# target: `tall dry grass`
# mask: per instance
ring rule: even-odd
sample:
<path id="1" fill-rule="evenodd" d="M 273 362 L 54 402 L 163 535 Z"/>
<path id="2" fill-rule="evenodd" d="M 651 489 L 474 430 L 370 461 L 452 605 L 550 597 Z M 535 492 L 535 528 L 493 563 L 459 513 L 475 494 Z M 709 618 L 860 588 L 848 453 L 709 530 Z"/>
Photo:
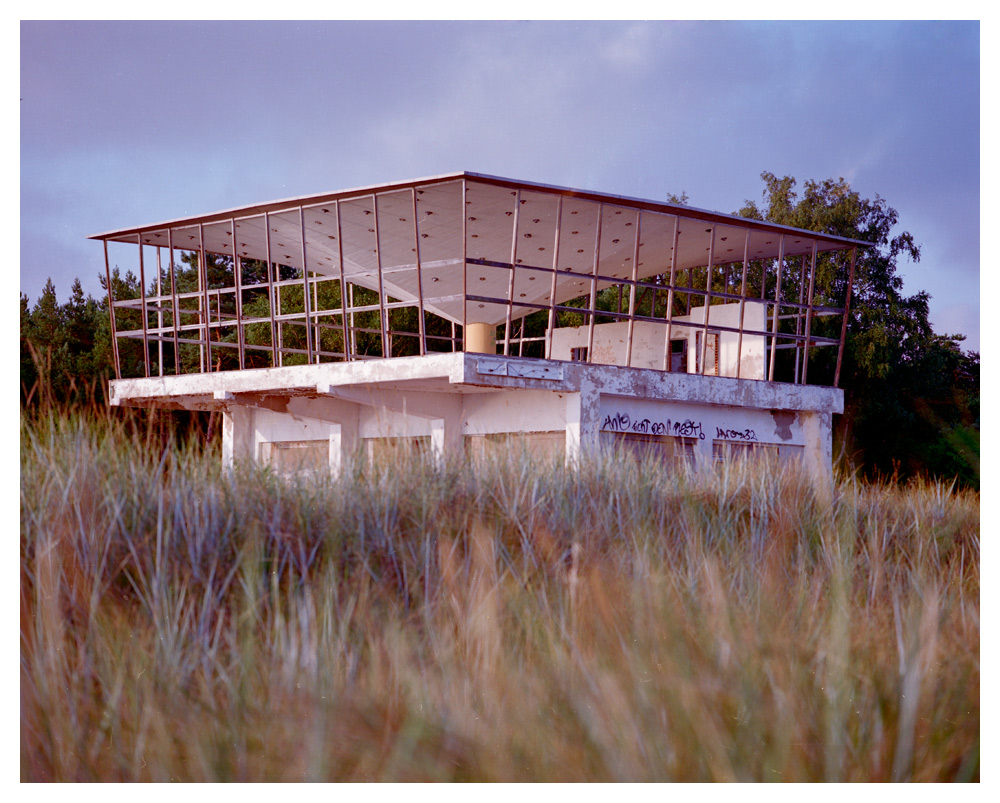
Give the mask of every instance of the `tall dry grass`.
<path id="1" fill-rule="evenodd" d="M 111 421 L 55 414 L 21 425 L 21 775 L 23 780 L 468 780 L 649 781 L 976 780 L 979 776 L 979 498 L 935 483 L 898 487 L 839 482 L 832 503 L 817 498 L 799 473 L 735 463 L 710 472 L 676 471 L 614 457 L 573 470 L 519 453 L 440 467 L 413 454 L 356 466 L 340 478 L 288 483 L 263 470 L 224 475 L 212 450 L 152 444 Z"/>

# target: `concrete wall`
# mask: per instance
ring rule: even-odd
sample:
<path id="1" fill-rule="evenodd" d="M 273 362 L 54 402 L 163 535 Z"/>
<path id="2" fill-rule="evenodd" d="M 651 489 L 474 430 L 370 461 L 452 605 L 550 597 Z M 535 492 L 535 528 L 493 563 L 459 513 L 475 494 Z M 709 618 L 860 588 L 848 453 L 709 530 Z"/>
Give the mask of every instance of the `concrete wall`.
<path id="1" fill-rule="evenodd" d="M 718 343 L 719 376 L 737 377 L 737 356 L 742 351 L 739 369 L 740 379 L 765 379 L 765 336 L 744 334 L 741 345 L 738 332 L 715 331 L 709 345 Z M 663 370 L 666 333 L 666 325 L 637 321 L 633 325 L 631 367 Z M 593 346 L 590 362 L 600 364 L 626 366 L 628 322 L 595 324 Z M 695 373 L 700 357 L 697 352 L 698 334 L 704 324 L 705 307 L 696 307 L 688 316 L 675 316 L 670 333 L 671 340 L 685 340 L 688 373 Z M 553 331 L 552 360 L 572 360 L 571 349 L 587 346 L 589 335 L 588 326 L 558 328 Z M 713 334 L 713 326 L 739 328 L 740 304 L 711 305 L 709 315 L 709 334 Z M 744 306 L 743 329 L 762 331 L 766 329 L 766 305 L 759 302 L 747 302 Z M 715 361 L 710 353 L 705 374 L 714 375 Z"/>
<path id="2" fill-rule="evenodd" d="M 328 398 L 294 399 L 282 413 L 243 405 L 232 407 L 225 417 L 224 458 L 231 464 L 243 458 L 270 465 L 286 475 L 323 464 L 336 471 L 359 450 L 370 454 L 375 442 L 410 443 L 443 457 L 449 454 L 490 454 L 503 442 L 521 443 L 532 454 L 550 456 L 558 452 L 574 460 L 600 448 L 627 448 L 674 459 L 708 462 L 748 453 L 802 459 L 816 477 L 831 478 L 831 415 L 821 411 L 753 408 L 737 404 L 704 404 L 601 393 L 597 386 L 580 392 L 560 392 L 526 389 L 439 395 L 438 403 L 422 410 L 418 404 L 405 409 L 386 397 L 369 405 Z M 447 414 L 440 419 L 428 414 L 429 408 Z"/>
<path id="3" fill-rule="evenodd" d="M 800 457 L 810 442 L 807 420 L 809 413 L 790 411 L 750 409 L 732 405 L 698 405 L 609 396 L 602 396 L 600 433 L 639 436 L 663 439 L 666 443 L 681 442 L 690 449 L 692 458 L 701 461 L 717 460 L 720 455 L 747 452 L 772 453 L 780 457 Z"/>
<path id="4" fill-rule="evenodd" d="M 321 463 L 325 443 L 328 467 L 335 472 L 374 441 L 415 442 L 439 458 L 490 447 L 512 435 L 544 451 L 560 450 L 571 463 L 601 451 L 602 444 L 639 443 L 668 455 L 710 461 L 746 449 L 800 457 L 820 487 L 832 481 L 832 415 L 843 411 L 843 392 L 836 389 L 604 365 L 458 353 L 451 353 L 357 363 L 332 363 L 159 378 L 120 380 L 112 383 L 112 403 L 194 410 L 217 410 L 223 412 L 223 464 L 229 467 L 243 461 L 269 463 L 285 473 Z"/>

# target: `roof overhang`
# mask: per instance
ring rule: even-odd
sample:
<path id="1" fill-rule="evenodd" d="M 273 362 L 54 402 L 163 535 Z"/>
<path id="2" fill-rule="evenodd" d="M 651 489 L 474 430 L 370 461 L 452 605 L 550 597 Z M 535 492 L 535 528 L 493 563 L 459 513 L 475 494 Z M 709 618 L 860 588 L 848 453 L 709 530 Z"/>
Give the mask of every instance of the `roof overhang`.
<path id="1" fill-rule="evenodd" d="M 89 239 L 212 253 L 281 264 L 378 290 L 402 301 L 423 300 L 425 308 L 452 321 L 476 320 L 499 324 L 507 314 L 507 304 L 471 303 L 469 296 L 504 299 L 525 305 L 513 317 L 526 314 L 536 305 L 559 304 L 588 292 L 589 276 L 599 275 L 598 289 L 623 281 L 711 265 L 847 250 L 870 243 L 675 204 L 522 181 L 468 172 L 449 174 L 274 201 L 96 234 Z"/>

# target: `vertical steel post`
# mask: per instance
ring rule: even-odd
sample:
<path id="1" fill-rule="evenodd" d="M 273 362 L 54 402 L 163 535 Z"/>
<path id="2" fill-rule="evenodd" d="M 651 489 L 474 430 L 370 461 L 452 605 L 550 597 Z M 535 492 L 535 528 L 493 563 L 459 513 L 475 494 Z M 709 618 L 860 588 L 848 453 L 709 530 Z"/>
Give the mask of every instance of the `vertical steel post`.
<path id="1" fill-rule="evenodd" d="M 340 208 L 340 200 L 335 200 L 335 207 L 337 225 L 338 256 L 340 267 L 340 275 L 341 283 L 340 288 L 342 315 L 342 332 L 345 361 L 352 361 L 352 351 L 348 334 L 347 313 L 347 295 L 346 272 L 344 262 L 344 257 Z"/>
<path id="2" fill-rule="evenodd" d="M 708 334 L 710 310 L 711 306 L 714 253 L 715 231 L 716 227 L 714 223 L 710 226 L 710 239 L 708 263 L 706 271 L 706 284 L 705 307 L 702 342 L 701 347 L 700 364 L 700 373 L 702 376 L 706 375 L 706 366 Z M 716 349 L 718 352 L 718 344 Z"/>
<path id="3" fill-rule="evenodd" d="M 556 315 L 555 307 L 556 303 L 559 252 L 561 235 L 561 227 L 563 203 L 563 196 L 559 195 L 557 199 L 557 211 L 553 249 L 552 272 L 549 302 L 549 312 L 546 336 L 546 349 L 545 353 L 546 359 L 551 359 Z"/>
<path id="4" fill-rule="evenodd" d="M 231 217 L 231 230 L 233 247 L 235 307 L 237 331 L 238 359 L 240 370 L 245 369 L 245 347 L 244 330 L 242 322 L 242 309 L 243 303 L 242 286 L 241 263 L 237 248 L 236 219 Z"/>
<path id="5" fill-rule="evenodd" d="M 156 245 L 157 281 L 156 279 L 157 321 L 158 368 L 158 375 L 162 377 L 164 375 L 163 362 L 163 311 L 161 247 Z"/>
<path id="6" fill-rule="evenodd" d="M 199 260 L 199 304 L 201 308 L 204 340 L 202 351 L 202 372 L 211 372 L 212 355 L 210 337 L 210 320 L 211 314 L 209 296 L 207 269 L 207 260 L 204 245 L 204 225 L 199 222 Z"/>
<path id="7" fill-rule="evenodd" d="M 774 307 L 772 317 L 771 353 L 769 362 L 768 381 L 774 381 L 774 375 L 780 305 L 782 272 L 783 268 L 785 235 L 781 235 L 779 242 L 779 252 L 777 268 Z"/>
<path id="8" fill-rule="evenodd" d="M 280 314 L 280 288 L 275 286 L 273 276 L 278 275 L 279 279 L 278 268 L 272 261 L 270 241 L 270 224 L 269 213 L 265 211 L 264 216 L 265 240 L 265 256 L 267 263 L 267 267 L 272 354 L 272 366 L 277 367 L 283 364 L 283 354 L 280 346 L 281 334 L 280 329 L 281 325 L 277 318 Z"/>
<path id="9" fill-rule="evenodd" d="M 739 315 L 737 357 L 737 378 L 741 378 L 742 341 L 743 337 L 747 279 L 750 230 L 746 228 L 742 271 L 741 292 Z"/>
<path id="10" fill-rule="evenodd" d="M 313 299 L 312 311 L 313 313 L 313 321 L 315 361 L 318 365 L 321 361 L 322 343 L 322 327 L 318 313 L 319 309 L 318 286 L 319 284 L 318 277 L 314 276 L 312 283 Z"/>
<path id="11" fill-rule="evenodd" d="M 462 266 L 463 270 L 462 277 L 462 352 L 466 351 L 468 343 L 467 325 L 468 321 L 468 295 L 467 291 L 468 281 L 468 244 L 467 225 L 468 221 L 467 180 L 463 178 L 462 183 Z"/>
<path id="12" fill-rule="evenodd" d="M 348 288 L 350 315 L 350 347 L 352 354 L 357 354 L 356 331 L 356 314 L 354 310 L 354 285 L 349 283 Z"/>
<path id="13" fill-rule="evenodd" d="M 804 303 L 805 289 L 806 255 L 802 254 L 800 261 L 799 292 L 799 297 L 798 302 L 799 306 L 796 310 L 796 329 L 795 352 L 795 362 L 793 376 L 794 382 L 801 384 L 800 375 L 801 353 L 801 347 L 802 341 L 799 339 L 802 333 L 803 315 L 801 307 Z"/>
<path id="14" fill-rule="evenodd" d="M 519 221 L 520 199 L 520 190 L 515 191 L 515 200 L 513 218 L 511 253 L 510 261 L 511 265 L 508 286 L 508 293 L 504 335 L 504 355 L 508 356 L 511 337 L 512 317 L 516 265 L 517 239 Z"/>
<path id="15" fill-rule="evenodd" d="M 638 276 L 638 269 L 640 242 L 641 210 L 636 209 L 635 230 L 635 237 L 632 261 L 631 282 L 629 301 L 629 313 L 627 329 L 626 366 L 631 367 L 635 318 L 636 283 Z M 619 286 L 619 313 L 621 304 L 621 286 Z"/>
<path id="16" fill-rule="evenodd" d="M 853 281 L 855 269 L 857 246 L 851 250 L 848 282 L 846 292 L 841 335 L 835 372 L 834 387 L 839 387 L 839 380 L 845 346 Z"/>
<path id="17" fill-rule="evenodd" d="M 170 281 L 172 302 L 173 318 L 173 333 L 174 347 L 175 375 L 180 374 L 182 366 L 179 340 L 180 322 L 180 318 L 179 305 L 176 284 L 174 253 L 174 249 L 172 239 L 172 229 L 168 228 L 167 232 L 170 275 Z"/>
<path id="18" fill-rule="evenodd" d="M 116 379 L 121 379 L 121 372 L 116 325 L 115 306 L 115 300 L 109 261 L 108 248 L 107 239 L 103 240 L 108 298 L 108 306 L 110 322 L 110 329 L 113 355 L 115 366 L 115 373 Z"/>
<path id="19" fill-rule="evenodd" d="M 415 188 L 411 188 L 411 195 L 414 223 L 414 233 L 418 298 L 418 311 L 419 355 L 426 355 L 426 342 L 424 300 L 422 285 L 422 272 L 420 246 L 419 226 L 416 193 Z"/>
<path id="20" fill-rule="evenodd" d="M 380 249 L 380 237 L 377 202 L 377 197 L 374 192 L 371 197 L 374 220 L 376 265 L 378 274 L 379 298 L 382 345 L 382 358 L 391 357 L 389 335 L 390 328 L 387 311 L 385 305 L 385 294 Z"/>
<path id="21" fill-rule="evenodd" d="M 814 301 L 814 286 L 817 258 L 817 244 L 814 240 L 812 249 L 808 297 L 808 305 L 806 313 L 805 330 L 805 338 L 802 374 L 802 384 L 807 384 L 807 372 L 812 320 Z"/>
<path id="22" fill-rule="evenodd" d="M 302 205 L 298 206 L 300 227 L 302 262 L 303 294 L 303 306 L 307 353 L 307 363 L 313 363 L 314 351 L 312 321 L 310 309 L 307 257 L 306 230 L 304 220 L 304 210 Z"/>
<path id="23" fill-rule="evenodd" d="M 688 278 L 688 288 L 686 308 L 686 315 L 690 316 L 692 310 L 691 299 L 693 288 L 693 266 L 688 268 L 687 272 Z"/>
<path id="24" fill-rule="evenodd" d="M 137 240 L 139 248 L 139 263 L 140 303 L 142 319 L 142 337 L 143 349 L 142 347 L 144 371 L 146 378 L 150 376 L 148 332 L 148 325 L 144 263 L 144 251 L 142 241 L 142 233 L 137 234 Z"/>
<path id="25" fill-rule="evenodd" d="M 598 216 L 595 237 L 595 243 L 593 269 L 593 274 L 591 280 L 590 303 L 590 317 L 588 333 L 587 362 L 592 362 L 593 343 L 596 317 L 597 278 L 599 267 L 600 239 L 602 230 L 603 212 L 603 203 L 598 203 Z"/>
<path id="26" fill-rule="evenodd" d="M 679 216 L 674 215 L 674 225 L 672 239 L 670 274 L 666 315 L 665 350 L 664 355 L 664 370 L 672 373 L 672 344 L 671 339 L 676 275 L 677 253 L 679 237 Z"/>

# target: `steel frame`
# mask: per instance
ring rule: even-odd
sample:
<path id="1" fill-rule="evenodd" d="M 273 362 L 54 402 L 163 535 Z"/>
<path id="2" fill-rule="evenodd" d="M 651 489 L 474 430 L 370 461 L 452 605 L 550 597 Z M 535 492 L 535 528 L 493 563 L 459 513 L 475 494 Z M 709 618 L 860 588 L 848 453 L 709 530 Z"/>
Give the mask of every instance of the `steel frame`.
<path id="1" fill-rule="evenodd" d="M 276 368 L 304 358 L 308 363 L 385 358 L 392 355 L 393 338 L 414 338 L 416 354 L 462 349 L 472 303 L 504 306 L 501 353 L 523 355 L 527 345 L 542 343 L 541 355 L 551 359 L 553 338 L 563 313 L 580 316 L 586 328 L 587 359 L 592 362 L 597 319 L 628 322 L 625 366 L 633 364 L 633 335 L 638 321 L 664 326 L 663 370 L 671 371 L 671 338 L 678 327 L 701 332 L 698 366 L 705 373 L 709 333 L 730 332 L 738 334 L 736 377 L 741 377 L 744 336 L 761 337 L 767 345 L 766 376 L 775 382 L 778 350 L 795 349 L 791 382 L 806 384 L 811 349 L 837 346 L 834 386 L 839 383 L 857 246 L 836 249 L 850 253 L 844 307 L 817 304 L 814 294 L 819 249 L 814 239 L 811 254 L 800 255 L 797 300 L 793 300 L 793 256 L 786 258 L 786 233 L 781 232 L 777 259 L 754 260 L 750 254 L 751 225 L 746 226 L 741 258 L 718 257 L 717 224 L 677 207 L 670 212 L 625 205 L 617 200 L 597 201 L 590 270 L 561 266 L 564 202 L 572 193 L 555 191 L 555 233 L 550 264 L 529 264 L 518 257 L 521 188 L 514 189 L 509 262 L 470 256 L 466 215 L 461 217 L 461 253 L 456 260 L 464 299 L 460 320 L 450 320 L 450 335 L 428 332 L 429 303 L 454 296 L 428 297 L 417 203 L 417 184 L 409 185 L 416 275 L 416 299 L 400 301 L 387 293 L 382 255 L 379 204 L 382 193 L 399 192 L 399 187 L 326 201 L 335 211 L 339 266 L 333 275 L 311 270 L 305 213 L 316 205 L 301 203 L 221 220 L 232 227 L 232 248 L 222 256 L 232 259 L 232 286 L 210 287 L 204 222 L 198 222 L 195 248 L 178 249 L 176 231 L 193 229 L 189 220 L 136 230 L 133 241 L 139 246 L 139 281 L 145 292 L 132 299 L 115 297 L 108 255 L 109 234 L 103 238 L 116 377 L 122 377 L 120 340 L 141 340 L 145 376 L 166 374 L 165 362 L 172 358 L 174 374 L 183 372 L 182 348 L 198 347 L 198 372 L 218 371 L 225 353 L 233 354 L 237 368 L 246 369 L 251 354 L 266 358 L 254 363 Z M 346 275 L 341 204 L 346 200 L 370 202 L 378 290 L 357 285 Z M 607 214 L 624 209 L 634 212 L 628 276 L 609 275 L 601 266 Z M 639 278 L 647 214 L 673 217 L 668 274 Z M 271 249 L 271 218 L 279 212 L 297 217 L 302 265 L 293 278 L 281 278 L 281 266 Z M 237 221 L 262 220 L 265 232 L 264 281 L 244 282 L 245 260 L 237 249 Z M 695 237 L 708 232 L 707 258 L 702 268 L 676 265 L 680 239 Z M 507 271 L 504 296 L 469 292 L 469 270 Z M 166 232 L 167 269 L 161 263 L 161 246 L 156 246 L 156 280 L 147 286 L 144 234 Z M 191 254 L 196 267 L 197 290 L 178 289 L 175 251 Z M 517 280 L 526 274 L 545 280 L 550 290 L 544 299 L 515 299 Z M 740 304 L 737 326 L 713 324 L 710 317 L 715 305 Z M 744 326 L 746 301 L 766 303 L 765 326 L 759 330 Z M 813 331 L 817 317 L 842 316 L 839 337 L 819 336 Z M 560 279 L 578 282 L 582 288 L 576 299 L 555 303 Z M 390 321 L 395 310 L 414 308 L 416 327 L 393 327 Z M 690 311 L 696 301 L 706 310 L 702 321 L 680 320 L 675 307 Z M 617 308 L 601 309 L 598 302 L 601 291 L 617 287 Z M 358 335 L 377 335 L 375 353 L 358 353 Z M 547 313 L 536 334 L 527 332 L 526 318 L 537 311 Z M 120 329 L 124 309 L 139 313 L 140 326 Z M 266 296 L 268 315 L 248 311 L 248 301 Z M 750 295 L 751 265 L 760 271 L 760 297 Z M 462 210 L 467 203 L 469 179 L 461 179 Z M 658 315 L 656 294 L 666 292 L 666 305 Z M 704 284 L 695 287 L 695 273 L 705 270 Z M 651 297 L 648 312 L 639 312 L 646 296 Z M 377 326 L 360 320 L 365 315 L 378 320 Z M 683 224 L 700 223 L 681 234 Z M 289 307 L 300 292 L 301 302 Z"/>

